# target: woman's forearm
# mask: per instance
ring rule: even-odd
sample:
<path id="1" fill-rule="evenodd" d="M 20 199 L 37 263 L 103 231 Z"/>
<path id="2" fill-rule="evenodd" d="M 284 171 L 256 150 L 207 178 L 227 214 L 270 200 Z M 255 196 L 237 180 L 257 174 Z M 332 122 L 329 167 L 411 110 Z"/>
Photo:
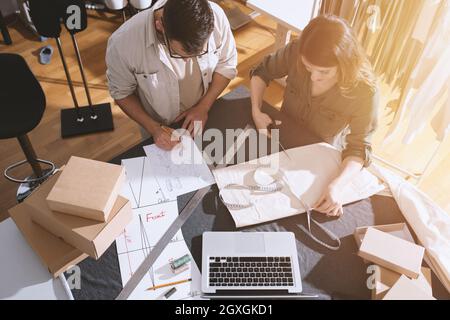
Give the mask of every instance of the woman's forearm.
<path id="1" fill-rule="evenodd" d="M 344 159 L 341 165 L 340 171 L 337 177 L 332 181 L 330 185 L 336 188 L 342 188 L 346 186 L 363 168 L 364 163 L 362 159 L 358 157 L 351 156 Z"/>
<path id="2" fill-rule="evenodd" d="M 263 102 L 264 93 L 266 88 L 266 84 L 261 78 L 257 76 L 253 76 L 251 79 L 250 84 L 251 98 L 252 110 L 252 114 L 256 114 L 261 111 L 262 106 Z"/>

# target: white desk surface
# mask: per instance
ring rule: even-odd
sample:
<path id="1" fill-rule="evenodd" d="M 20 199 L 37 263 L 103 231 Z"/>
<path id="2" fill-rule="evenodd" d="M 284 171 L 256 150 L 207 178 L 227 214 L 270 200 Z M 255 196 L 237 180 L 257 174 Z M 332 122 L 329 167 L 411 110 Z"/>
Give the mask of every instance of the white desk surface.
<path id="1" fill-rule="evenodd" d="M 7 299 L 39 300 L 43 299 L 48 300 L 63 300 L 74 299 L 69 291 L 65 291 L 63 281 L 59 278 L 54 279 L 41 262 L 39 258 L 28 244 L 12 219 L 8 219 L 0 223 L 0 300 Z"/>
<path id="2" fill-rule="evenodd" d="M 248 0 L 246 5 L 254 10 L 261 13 L 269 16 L 287 28 L 294 31 L 301 32 L 311 19 L 313 15 L 313 11 L 316 1 L 314 0 Z"/>

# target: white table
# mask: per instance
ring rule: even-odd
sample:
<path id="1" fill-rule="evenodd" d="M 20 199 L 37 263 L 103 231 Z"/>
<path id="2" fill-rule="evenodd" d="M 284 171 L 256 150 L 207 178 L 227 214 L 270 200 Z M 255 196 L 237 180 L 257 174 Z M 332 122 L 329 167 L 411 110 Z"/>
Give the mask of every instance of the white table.
<path id="1" fill-rule="evenodd" d="M 247 6 L 260 13 L 269 16 L 277 22 L 277 26 L 275 44 L 275 50 L 276 50 L 286 45 L 290 39 L 291 31 L 301 32 L 311 19 L 317 16 L 320 8 L 321 0 L 247 0 Z"/>

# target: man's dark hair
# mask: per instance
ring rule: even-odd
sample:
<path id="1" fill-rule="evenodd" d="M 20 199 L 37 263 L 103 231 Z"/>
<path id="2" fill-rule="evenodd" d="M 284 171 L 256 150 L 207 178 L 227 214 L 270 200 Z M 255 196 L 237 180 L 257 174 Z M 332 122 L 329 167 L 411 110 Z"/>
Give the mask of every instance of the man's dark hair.
<path id="1" fill-rule="evenodd" d="M 182 44 L 185 51 L 190 54 L 195 54 L 201 52 L 214 27 L 214 18 L 212 10 L 207 0 L 168 0 L 164 7 L 163 18 L 165 31 L 168 38 L 174 40 L 178 41 Z"/>

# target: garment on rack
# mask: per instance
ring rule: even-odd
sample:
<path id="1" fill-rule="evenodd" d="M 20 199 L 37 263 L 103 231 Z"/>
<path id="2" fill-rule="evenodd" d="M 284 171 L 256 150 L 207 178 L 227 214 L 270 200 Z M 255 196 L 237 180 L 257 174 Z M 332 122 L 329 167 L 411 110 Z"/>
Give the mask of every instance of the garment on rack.
<path id="1" fill-rule="evenodd" d="M 447 97 L 446 101 L 440 110 L 433 119 L 431 123 L 432 127 L 436 133 L 437 137 L 436 136 L 437 140 L 442 142 L 447 137 L 450 132 L 450 82 L 447 91 Z"/>
<path id="2" fill-rule="evenodd" d="M 446 114 L 445 109 L 448 104 L 450 80 L 450 6 L 448 2 L 441 13 L 441 17 L 435 27 L 431 38 L 428 42 L 405 88 L 400 102 L 400 106 L 397 112 L 390 128 L 384 139 L 384 143 L 389 143 L 400 130 L 400 125 L 404 120 L 409 119 L 408 130 L 404 140 L 405 143 L 410 143 L 414 138 L 429 121 L 433 113 L 439 108 L 441 108 L 440 114 Z M 444 139 L 444 134 L 449 124 L 445 122 L 448 118 L 444 117 L 439 119 L 435 118 L 433 127 L 437 130 L 438 137 Z"/>
<path id="3" fill-rule="evenodd" d="M 410 0 L 339 0 L 326 0 L 321 8 L 323 13 L 338 14 L 348 20 L 361 44 L 370 58 L 375 71 L 379 76 L 383 76 L 384 80 L 388 85 L 402 89 L 407 85 L 410 76 L 414 69 L 424 48 L 423 38 L 426 40 L 439 17 L 439 9 L 446 0 L 415 0 L 412 6 Z"/>

